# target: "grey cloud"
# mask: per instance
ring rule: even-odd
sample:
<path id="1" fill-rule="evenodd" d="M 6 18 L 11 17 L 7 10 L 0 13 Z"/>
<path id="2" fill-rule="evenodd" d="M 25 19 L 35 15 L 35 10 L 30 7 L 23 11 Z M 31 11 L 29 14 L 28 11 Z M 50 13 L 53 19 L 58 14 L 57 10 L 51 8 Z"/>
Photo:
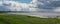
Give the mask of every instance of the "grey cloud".
<path id="1" fill-rule="evenodd" d="M 40 10 L 40 11 L 44 11 L 51 12 L 49 11 L 54 12 L 54 9 L 56 9 L 56 7 L 60 7 L 60 0 L 38 0 L 36 1 L 37 5 L 37 6 Z M 43 4 L 44 5 L 41 4 L 42 2 Z M 47 1 L 48 1 L 48 2 L 47 3 Z M 41 10 L 41 9 L 42 9 L 43 10 Z"/>

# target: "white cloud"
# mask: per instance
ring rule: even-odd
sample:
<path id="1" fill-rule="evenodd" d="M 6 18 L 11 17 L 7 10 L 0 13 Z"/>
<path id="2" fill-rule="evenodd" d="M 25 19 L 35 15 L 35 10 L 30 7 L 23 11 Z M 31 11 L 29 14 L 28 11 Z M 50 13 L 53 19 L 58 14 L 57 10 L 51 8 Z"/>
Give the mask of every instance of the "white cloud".
<path id="1" fill-rule="evenodd" d="M 32 0 L 30 3 L 35 7 L 37 7 L 38 1 L 39 0 Z"/>
<path id="2" fill-rule="evenodd" d="M 7 12 L 8 10 L 13 11 L 22 11 L 22 8 L 25 12 L 26 11 L 29 9 L 29 11 L 32 11 L 32 8 L 34 12 L 36 9 L 35 10 L 35 5 L 32 4 L 22 3 L 17 2 L 13 1 L 2 1 L 4 2 L 0 1 L 0 6 L 6 7 L 4 8 Z M 25 10 L 26 7 L 27 10 Z M 0 7 L 0 9 L 1 9 L 1 8 Z"/>
<path id="3" fill-rule="evenodd" d="M 54 9 L 55 12 L 60 12 L 60 7 L 56 7 L 58 8 Z"/>

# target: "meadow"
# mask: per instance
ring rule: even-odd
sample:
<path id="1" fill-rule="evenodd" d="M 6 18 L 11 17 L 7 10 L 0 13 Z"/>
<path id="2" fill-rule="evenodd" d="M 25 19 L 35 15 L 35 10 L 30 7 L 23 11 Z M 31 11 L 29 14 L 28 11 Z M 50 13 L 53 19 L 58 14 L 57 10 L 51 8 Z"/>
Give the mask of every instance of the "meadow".
<path id="1" fill-rule="evenodd" d="M 0 24 L 60 24 L 60 19 L 58 18 L 43 18 L 30 16 L 24 15 L 20 15 L 8 14 L 0 14 Z"/>

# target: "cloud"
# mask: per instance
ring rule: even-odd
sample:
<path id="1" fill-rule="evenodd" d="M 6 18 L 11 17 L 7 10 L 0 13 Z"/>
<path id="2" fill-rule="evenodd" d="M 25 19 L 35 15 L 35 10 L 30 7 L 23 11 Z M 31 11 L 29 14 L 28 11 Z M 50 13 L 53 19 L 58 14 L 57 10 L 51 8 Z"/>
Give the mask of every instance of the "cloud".
<path id="1" fill-rule="evenodd" d="M 48 11 L 46 12 L 54 11 L 58 11 L 58 8 L 54 9 L 56 8 L 52 8 L 56 6 L 54 4 L 56 3 L 52 2 L 54 0 L 46 0 L 48 1 L 44 0 L 46 1 L 42 0 L 32 0 L 29 4 L 27 3 L 23 3 L 16 1 L 14 1 L 10 0 L 12 1 L 7 0 L 3 1 L 0 1 L 0 10 L 7 11 Z M 55 0 L 55 1 L 56 1 L 57 0 Z M 52 3 L 53 3 L 53 4 L 52 5 Z"/>
<path id="2" fill-rule="evenodd" d="M 58 8 L 54 9 L 55 12 L 60 12 L 60 7 L 56 7 Z"/>
<path id="3" fill-rule="evenodd" d="M 3 10 L 3 11 L 37 11 L 37 9 L 35 8 L 35 5 L 32 4 L 28 4 L 28 3 L 21 3 L 16 1 L 0 1 L 0 10 Z M 4 7 L 4 8 L 3 8 Z M 3 8 L 3 9 L 2 9 Z M 3 9 L 4 9 L 4 10 Z"/>
<path id="4" fill-rule="evenodd" d="M 39 11 L 51 12 L 60 12 L 60 8 L 56 8 L 56 7 L 60 7 L 60 3 L 59 5 L 60 0 L 32 0 L 32 2 L 31 3 L 35 5 L 35 7 L 39 8 Z"/>

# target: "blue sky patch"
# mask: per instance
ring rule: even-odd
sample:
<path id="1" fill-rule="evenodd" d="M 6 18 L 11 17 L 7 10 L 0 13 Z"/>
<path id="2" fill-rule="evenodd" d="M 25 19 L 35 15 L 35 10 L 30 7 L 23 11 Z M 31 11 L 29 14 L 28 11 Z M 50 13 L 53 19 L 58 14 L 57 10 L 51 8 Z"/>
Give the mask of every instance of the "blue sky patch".
<path id="1" fill-rule="evenodd" d="M 14 0 L 12 1 L 17 1 L 23 3 L 29 3 L 33 0 Z"/>

